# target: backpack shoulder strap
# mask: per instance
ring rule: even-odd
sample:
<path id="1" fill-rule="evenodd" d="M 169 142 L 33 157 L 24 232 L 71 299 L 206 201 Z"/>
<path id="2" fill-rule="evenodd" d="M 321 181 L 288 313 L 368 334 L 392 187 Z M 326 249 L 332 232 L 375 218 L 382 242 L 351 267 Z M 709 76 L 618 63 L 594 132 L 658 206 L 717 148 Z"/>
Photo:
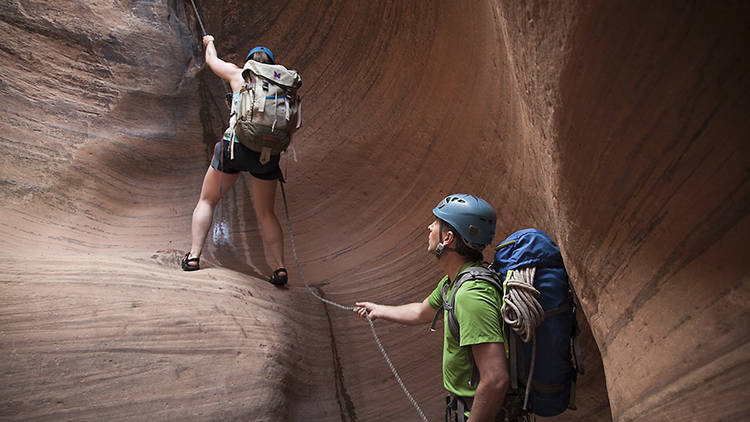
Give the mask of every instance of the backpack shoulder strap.
<path id="1" fill-rule="evenodd" d="M 448 321 L 446 322 L 452 335 L 460 345 L 460 327 L 455 312 L 455 298 L 459 289 L 466 281 L 473 280 L 480 280 L 488 283 L 497 289 L 502 295 L 502 286 L 495 272 L 483 267 L 476 266 L 468 268 L 459 274 L 454 284 L 453 293 L 450 299 L 450 303 L 446 309 L 448 310 Z M 476 364 L 471 348 L 467 348 L 467 351 L 472 369 L 471 381 L 468 383 L 472 386 L 477 386 L 480 378 L 478 366 Z"/>
<path id="2" fill-rule="evenodd" d="M 460 343 L 460 328 L 455 313 L 455 300 L 458 290 L 466 281 L 473 280 L 480 280 L 488 283 L 497 289 L 502 293 L 502 287 L 495 273 L 487 268 L 477 266 L 467 268 L 456 277 L 451 297 L 448 301 L 445 294 L 446 288 L 444 284 L 443 297 L 445 309 L 448 311 L 448 318 L 447 323 L 452 336 Z"/>
<path id="3" fill-rule="evenodd" d="M 455 316 L 454 306 L 456 293 L 460 287 L 465 281 L 472 280 L 482 280 L 489 283 L 502 292 L 502 286 L 497 277 L 495 272 L 486 268 L 478 266 L 470 267 L 459 273 L 454 284 L 453 293 L 449 299 L 447 293 L 448 286 L 445 282 L 442 287 L 442 294 L 443 306 L 437 309 L 435 316 L 430 326 L 430 331 L 435 331 L 435 326 L 444 308 L 448 312 L 448 319 L 449 329 L 453 337 L 460 342 L 460 335 L 458 323 Z"/>
<path id="4" fill-rule="evenodd" d="M 443 284 L 441 290 L 442 300 L 443 304 L 438 308 L 430 326 L 430 331 L 432 332 L 436 331 L 435 326 L 444 309 L 446 309 L 447 299 L 447 280 Z"/>

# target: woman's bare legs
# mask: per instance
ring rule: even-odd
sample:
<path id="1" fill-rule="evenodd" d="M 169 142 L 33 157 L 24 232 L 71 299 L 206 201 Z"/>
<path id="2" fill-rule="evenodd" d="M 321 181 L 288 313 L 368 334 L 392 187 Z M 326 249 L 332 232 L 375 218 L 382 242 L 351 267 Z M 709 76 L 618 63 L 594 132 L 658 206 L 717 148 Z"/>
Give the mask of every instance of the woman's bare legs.
<path id="1" fill-rule="evenodd" d="M 274 211 L 276 187 L 279 181 L 275 180 L 265 180 L 250 176 L 254 208 L 263 239 L 277 269 L 284 267 L 283 234 L 279 220 Z M 286 275 L 283 272 L 278 275 Z"/>
<path id="2" fill-rule="evenodd" d="M 209 166 L 204 178 L 199 200 L 194 210 L 192 220 L 192 243 L 189 257 L 200 257 L 207 235 L 212 223 L 213 215 L 216 205 L 223 195 L 227 193 L 232 186 L 239 177 L 239 173 L 231 174 L 221 172 Z M 197 263 L 192 262 L 187 265 L 195 266 Z"/>

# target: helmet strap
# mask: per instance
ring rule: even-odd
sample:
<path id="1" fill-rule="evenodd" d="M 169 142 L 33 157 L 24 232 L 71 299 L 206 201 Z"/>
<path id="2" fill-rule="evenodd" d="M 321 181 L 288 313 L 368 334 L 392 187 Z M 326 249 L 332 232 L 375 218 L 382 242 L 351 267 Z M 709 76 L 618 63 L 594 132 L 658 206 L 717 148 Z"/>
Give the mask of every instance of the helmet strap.
<path id="1" fill-rule="evenodd" d="M 445 246 L 441 241 L 437 246 L 435 250 L 435 254 L 438 259 L 440 258 L 445 249 Z"/>

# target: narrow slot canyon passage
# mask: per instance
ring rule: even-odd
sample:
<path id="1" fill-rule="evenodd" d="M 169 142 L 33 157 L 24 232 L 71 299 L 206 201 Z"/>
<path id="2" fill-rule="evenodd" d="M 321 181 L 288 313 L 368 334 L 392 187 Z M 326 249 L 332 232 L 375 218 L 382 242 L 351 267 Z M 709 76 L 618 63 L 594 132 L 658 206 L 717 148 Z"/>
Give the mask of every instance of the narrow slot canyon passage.
<path id="1" fill-rule="evenodd" d="M 239 65 L 253 45 L 268 45 L 280 63 L 301 73 L 304 123 L 281 162 L 297 251 L 306 280 L 317 294 L 347 306 L 361 299 L 394 305 L 423 300 L 442 276 L 426 247 L 432 207 L 449 192 L 473 193 L 489 201 L 498 211 L 495 245 L 516 230 L 533 226 L 549 233 L 560 246 L 578 302 L 586 373 L 577 380 L 577 409 L 541 421 L 740 420 L 748 418 L 750 312 L 746 241 L 750 238 L 750 58 L 750 5 L 740 2 L 674 4 L 645 2 L 422 2 L 386 1 L 196 2 L 206 30 L 215 37 L 219 57 Z M 93 2 L 7 0 L 0 5 L 0 233 L 4 241 L 0 262 L 0 420 L 147 420 L 379 421 L 420 419 L 394 379 L 365 322 L 351 313 L 323 304 L 309 294 L 295 267 L 280 191 L 275 209 L 283 225 L 289 285 L 281 290 L 265 282 L 271 270 L 253 209 L 248 175 L 243 174 L 217 208 L 198 272 L 182 272 L 178 262 L 190 246 L 190 220 L 214 146 L 228 122 L 223 83 L 204 65 L 200 30 L 189 0 Z M 444 391 L 440 374 L 442 337 L 426 328 L 375 321 L 377 332 L 403 381 L 430 421 L 443 420 Z"/>

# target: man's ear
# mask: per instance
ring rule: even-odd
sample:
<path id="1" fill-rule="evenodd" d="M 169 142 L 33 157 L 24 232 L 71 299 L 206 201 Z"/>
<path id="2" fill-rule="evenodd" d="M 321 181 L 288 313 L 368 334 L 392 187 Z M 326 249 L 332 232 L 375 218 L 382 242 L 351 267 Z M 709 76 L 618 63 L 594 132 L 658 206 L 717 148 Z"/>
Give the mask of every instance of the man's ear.
<path id="1" fill-rule="evenodd" d="M 455 237 L 453 232 L 449 230 L 448 230 L 443 233 L 443 241 L 442 243 L 446 246 L 451 246 L 454 242 L 455 244 Z"/>

